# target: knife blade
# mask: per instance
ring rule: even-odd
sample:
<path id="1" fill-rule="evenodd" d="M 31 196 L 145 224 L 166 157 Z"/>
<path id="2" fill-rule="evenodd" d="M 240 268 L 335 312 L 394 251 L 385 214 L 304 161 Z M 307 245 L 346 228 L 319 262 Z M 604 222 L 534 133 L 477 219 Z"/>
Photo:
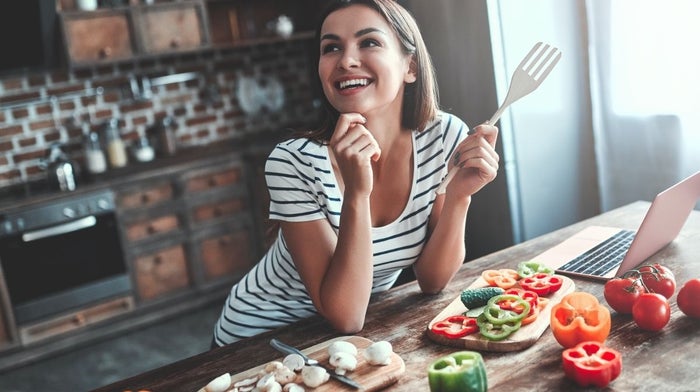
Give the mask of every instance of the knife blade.
<path id="1" fill-rule="evenodd" d="M 360 384 L 349 377 L 342 375 L 336 374 L 334 370 L 322 365 L 316 360 L 309 357 L 295 347 L 288 345 L 274 338 L 270 340 L 270 345 L 277 350 L 286 354 L 298 354 L 303 358 L 307 366 L 317 366 L 323 368 L 329 373 L 330 377 L 335 379 L 355 389 L 360 389 L 364 388 Z"/>

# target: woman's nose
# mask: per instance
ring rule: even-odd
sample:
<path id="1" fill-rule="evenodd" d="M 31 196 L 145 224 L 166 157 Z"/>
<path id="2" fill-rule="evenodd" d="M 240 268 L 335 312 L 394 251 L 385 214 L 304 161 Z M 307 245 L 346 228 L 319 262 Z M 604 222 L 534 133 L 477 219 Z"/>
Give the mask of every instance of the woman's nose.
<path id="1" fill-rule="evenodd" d="M 358 67 L 360 63 L 359 57 L 357 52 L 353 50 L 345 50 L 338 63 L 338 67 L 342 69 L 348 69 Z"/>

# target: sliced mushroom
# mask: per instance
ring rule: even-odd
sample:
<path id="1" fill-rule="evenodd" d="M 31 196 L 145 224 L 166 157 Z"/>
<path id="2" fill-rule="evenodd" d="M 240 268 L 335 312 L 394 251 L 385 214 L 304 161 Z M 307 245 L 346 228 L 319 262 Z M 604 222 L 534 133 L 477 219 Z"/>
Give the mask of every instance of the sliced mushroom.
<path id="1" fill-rule="evenodd" d="M 231 375 L 227 372 L 217 377 L 212 380 L 204 387 L 204 391 L 209 392 L 224 392 L 228 390 L 231 385 Z"/>
<path id="2" fill-rule="evenodd" d="M 299 384 L 293 383 L 289 383 L 284 386 L 283 389 L 284 392 L 305 392 L 305 389 L 301 386 Z"/>
<path id="3" fill-rule="evenodd" d="M 357 356 L 358 352 L 357 347 L 353 343 L 346 341 L 340 340 L 334 342 L 330 344 L 328 348 L 328 353 L 330 357 L 337 352 L 345 352 Z"/>
<path id="4" fill-rule="evenodd" d="M 389 365 L 391 362 L 391 356 L 393 352 L 392 346 L 390 342 L 386 341 L 380 341 L 372 344 L 365 349 L 364 355 L 368 362 L 372 365 Z"/>
<path id="5" fill-rule="evenodd" d="M 284 365 L 283 363 L 279 361 L 273 361 L 266 364 L 266 365 L 264 369 L 265 373 L 271 373 L 285 366 Z"/>
<path id="6" fill-rule="evenodd" d="M 285 366 L 278 369 L 274 371 L 274 375 L 275 381 L 284 386 L 285 385 L 294 382 L 296 378 L 296 373 L 289 368 Z"/>
<path id="7" fill-rule="evenodd" d="M 290 354 L 285 357 L 283 361 L 283 365 L 295 372 L 301 371 L 305 364 L 305 362 L 302 356 L 298 354 Z"/>
<path id="8" fill-rule="evenodd" d="M 235 382 L 232 387 L 241 388 L 239 387 L 255 386 L 260 377 L 255 376 L 253 377 L 248 378 Z"/>
<path id="9" fill-rule="evenodd" d="M 357 363 L 357 358 L 353 355 L 349 353 L 345 352 L 337 352 L 330 356 L 329 362 L 334 368 L 336 374 L 343 375 L 348 371 L 352 371 L 356 369 Z"/>
<path id="10" fill-rule="evenodd" d="M 260 379 L 256 385 L 256 388 L 262 392 L 282 392 L 282 387 L 275 379 L 274 373 L 268 373 Z"/>
<path id="11" fill-rule="evenodd" d="M 315 388 L 328 381 L 330 376 L 327 371 L 323 368 L 316 366 L 305 366 L 301 372 L 303 383 L 307 386 L 311 388 Z"/>

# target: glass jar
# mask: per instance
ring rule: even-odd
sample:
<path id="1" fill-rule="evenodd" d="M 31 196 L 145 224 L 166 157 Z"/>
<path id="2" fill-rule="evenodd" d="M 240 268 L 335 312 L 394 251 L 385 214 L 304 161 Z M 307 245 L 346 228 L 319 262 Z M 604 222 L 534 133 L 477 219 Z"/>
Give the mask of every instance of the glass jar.
<path id="1" fill-rule="evenodd" d="M 91 131 L 86 135 L 84 148 L 86 165 L 89 172 L 93 174 L 97 174 L 105 172 L 107 168 L 106 158 L 104 152 L 100 143 L 99 134 Z"/>
<path id="2" fill-rule="evenodd" d="M 115 168 L 124 167 L 128 162 L 128 160 L 125 143 L 123 141 L 119 132 L 117 119 L 111 119 L 106 125 L 105 131 L 106 137 L 107 154 L 110 165 Z"/>

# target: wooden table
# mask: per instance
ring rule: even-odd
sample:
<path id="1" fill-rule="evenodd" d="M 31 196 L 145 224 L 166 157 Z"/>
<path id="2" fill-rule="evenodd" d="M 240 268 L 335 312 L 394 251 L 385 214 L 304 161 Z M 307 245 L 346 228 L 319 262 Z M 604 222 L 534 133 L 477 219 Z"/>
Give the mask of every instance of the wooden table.
<path id="1" fill-rule="evenodd" d="M 428 391 L 427 369 L 432 361 L 457 349 L 436 344 L 424 332 L 429 321 L 458 296 L 460 292 L 475 280 L 482 270 L 490 268 L 511 268 L 520 261 L 527 260 L 591 224 L 616 226 L 637 229 L 649 205 L 647 202 L 636 202 L 520 244 L 466 263 L 446 289 L 438 295 L 423 295 L 414 281 L 374 297 L 368 310 L 365 327 L 358 335 L 375 341 L 388 340 L 406 363 L 406 371 L 398 382 L 387 389 L 398 391 Z M 700 371 L 700 320 L 689 319 L 678 310 L 675 294 L 670 300 L 672 312 L 670 323 L 659 332 L 646 332 L 639 329 L 629 316 L 619 315 L 613 311 L 612 330 L 606 344 L 620 351 L 624 358 L 622 375 L 610 385 L 613 390 L 628 391 L 690 391 L 695 389 Z M 226 372 L 234 374 L 281 357 L 268 343 L 274 337 L 303 349 L 340 335 L 319 317 L 313 317 L 284 328 L 183 360 L 98 389 L 102 391 L 148 390 L 153 392 L 196 391 L 215 377 Z M 524 391 L 558 391 L 575 389 L 576 385 L 564 377 L 560 358 L 562 349 L 548 328 L 534 345 L 522 351 L 503 353 L 482 353 L 486 362 L 489 390 Z M 679 287 L 690 278 L 700 277 L 700 212 L 694 211 L 676 240 L 649 260 L 669 266 L 675 274 Z M 603 301 L 603 283 L 574 279 L 577 291 L 588 291 Z"/>

